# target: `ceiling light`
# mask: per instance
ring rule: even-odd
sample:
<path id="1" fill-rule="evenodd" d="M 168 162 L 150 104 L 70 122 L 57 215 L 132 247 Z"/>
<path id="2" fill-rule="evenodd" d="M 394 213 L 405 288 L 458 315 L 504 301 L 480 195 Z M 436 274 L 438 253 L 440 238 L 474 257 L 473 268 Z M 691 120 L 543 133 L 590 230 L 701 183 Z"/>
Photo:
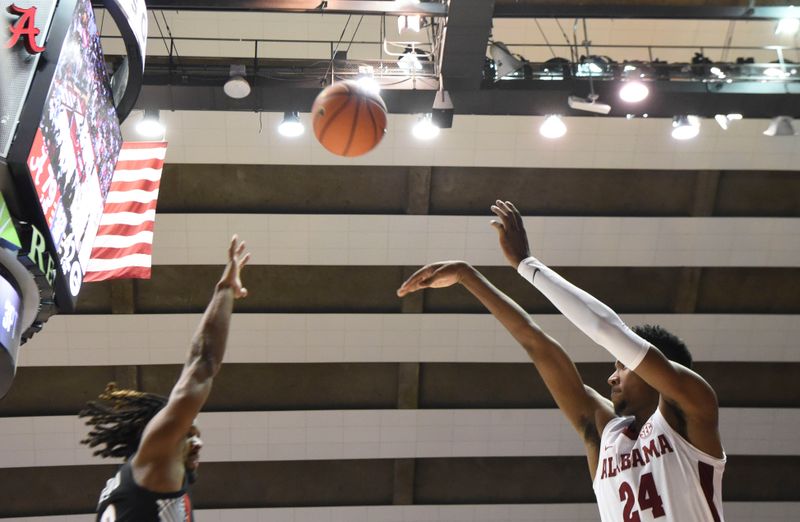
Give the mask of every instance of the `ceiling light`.
<path id="1" fill-rule="evenodd" d="M 438 136 L 440 132 L 440 128 L 433 124 L 432 119 L 432 114 L 430 113 L 419 115 L 418 120 L 412 129 L 412 133 L 415 138 L 422 140 L 429 140 Z"/>
<path id="2" fill-rule="evenodd" d="M 490 54 L 494 62 L 496 73 L 496 80 L 514 73 L 523 68 L 525 62 L 519 57 L 514 57 L 503 42 L 493 42 L 490 47 Z"/>
<path id="3" fill-rule="evenodd" d="M 588 77 L 601 76 L 610 70 L 611 61 L 609 58 L 602 56 L 593 56 L 581 57 L 581 62 L 577 65 L 576 72 L 576 76 L 581 77 L 590 76 Z"/>
<path id="4" fill-rule="evenodd" d="M 789 73 L 785 71 L 778 67 L 771 66 L 764 70 L 764 75 L 771 78 L 781 78 L 788 77 Z"/>
<path id="5" fill-rule="evenodd" d="M 407 71 L 419 71 L 423 68 L 421 63 L 415 51 L 409 47 L 399 59 L 398 61 L 398 65 L 402 70 Z"/>
<path id="6" fill-rule="evenodd" d="M 789 116 L 779 116 L 774 118 L 767 129 L 762 134 L 773 137 L 776 136 L 794 136 L 796 133 L 793 124 L 793 119 Z"/>
<path id="7" fill-rule="evenodd" d="M 160 117 L 159 110 L 155 109 L 146 109 L 142 118 L 136 125 L 136 130 L 140 135 L 151 138 L 162 138 L 165 132 L 165 127 L 160 121 Z"/>
<path id="8" fill-rule="evenodd" d="M 723 130 L 728 130 L 729 126 L 729 120 L 727 116 L 722 114 L 716 114 L 715 116 L 715 120 Z"/>
<path id="9" fill-rule="evenodd" d="M 682 115 L 674 117 L 673 124 L 672 137 L 677 140 L 687 140 L 695 138 L 699 134 L 700 126 L 700 119 L 696 116 L 690 116 Z"/>
<path id="10" fill-rule="evenodd" d="M 567 128 L 559 115 L 550 115 L 546 117 L 539 130 L 541 135 L 549 139 L 556 139 L 564 136 L 567 132 Z"/>
<path id="11" fill-rule="evenodd" d="M 793 35 L 797 33 L 800 28 L 800 18 L 786 17 L 779 21 L 776 27 L 775 34 Z"/>
<path id="12" fill-rule="evenodd" d="M 573 109 L 602 114 L 608 114 L 611 110 L 611 105 L 596 102 L 599 96 L 595 94 L 590 94 L 590 96 L 586 99 L 576 96 L 568 96 L 568 106 Z"/>
<path id="13" fill-rule="evenodd" d="M 244 65 L 231 65 L 230 70 L 230 79 L 225 83 L 223 88 L 226 95 L 232 98 L 237 99 L 245 98 L 250 94 L 251 90 L 250 83 L 245 79 L 246 69 Z"/>
<path id="14" fill-rule="evenodd" d="M 619 93 L 620 98 L 625 102 L 634 103 L 640 102 L 647 98 L 649 94 L 649 90 L 647 86 L 640 82 L 634 81 L 629 82 L 625 82 Z"/>
<path id="15" fill-rule="evenodd" d="M 359 66 L 359 75 L 356 82 L 365 91 L 376 95 L 380 93 L 381 87 L 374 77 L 374 68 L 368 65 L 366 66 Z"/>
<path id="16" fill-rule="evenodd" d="M 421 27 L 421 15 L 400 15 L 397 20 L 398 26 L 398 33 L 402 34 L 410 31 L 418 33 Z"/>
<path id="17" fill-rule="evenodd" d="M 303 134 L 305 129 L 303 124 L 300 121 L 298 112 L 292 111 L 286 111 L 282 121 L 278 127 L 278 131 L 282 136 L 289 137 L 297 137 Z"/>

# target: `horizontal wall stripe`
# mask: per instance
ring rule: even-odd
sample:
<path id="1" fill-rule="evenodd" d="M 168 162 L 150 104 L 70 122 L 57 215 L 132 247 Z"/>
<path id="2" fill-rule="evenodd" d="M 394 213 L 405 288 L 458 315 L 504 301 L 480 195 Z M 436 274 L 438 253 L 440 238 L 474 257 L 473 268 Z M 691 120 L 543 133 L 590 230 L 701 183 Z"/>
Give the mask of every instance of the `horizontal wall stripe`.
<path id="1" fill-rule="evenodd" d="M 584 454 L 584 446 L 559 410 L 508 410 L 377 410 L 201 413 L 198 422 L 204 443 L 201 455 L 201 462 L 362 459 L 393 459 L 451 457 L 500 457 L 579 456 Z M 102 460 L 92 456 L 92 450 L 78 443 L 89 432 L 82 419 L 73 416 L 0 418 L 0 468 L 35 467 L 99 464 Z M 796 453 L 796 434 L 800 429 L 800 409 L 724 409 L 720 410 L 720 432 L 727 455 L 791 455 Z"/>
<path id="2" fill-rule="evenodd" d="M 671 120 L 662 118 L 643 119 L 564 117 L 569 132 L 560 140 L 549 140 L 539 135 L 538 128 L 545 117 L 457 115 L 452 126 L 435 140 L 421 141 L 413 137 L 411 130 L 417 118 L 414 114 L 388 114 L 387 135 L 374 150 L 360 157 L 339 157 L 325 150 L 310 131 L 292 140 L 281 136 L 274 130 L 282 120 L 279 113 L 256 114 L 250 111 L 165 111 L 160 120 L 168 128 L 169 142 L 166 159 L 167 163 L 211 163 L 325 165 L 357 165 L 497 167 L 660 169 L 677 169 L 794 170 L 800 161 L 800 153 L 790 140 L 778 140 L 761 134 L 771 121 L 764 119 L 744 119 L 725 132 L 713 124 L 704 125 L 700 137 L 687 143 L 671 139 Z M 128 136 L 133 124 L 129 119 L 122 128 Z"/>
<path id="3" fill-rule="evenodd" d="M 355 506 L 299 508 L 207 509 L 194 510 L 200 522 L 565 522 L 596 522 L 600 521 L 596 504 L 495 504 L 448 506 Z M 800 516 L 800 502 L 724 502 L 725 522 L 752 522 L 756 520 L 767 522 L 795 522 Z M 44 517 L 5 518 L 6 522 L 95 522 L 94 514 Z"/>
<path id="4" fill-rule="evenodd" d="M 487 216 L 489 203 L 496 198 L 512 198 L 524 216 L 665 216 L 682 217 L 729 216 L 800 217 L 800 177 L 789 171 L 688 170 L 570 169 L 430 167 L 369 167 L 353 165 L 263 165 L 221 164 L 218 160 L 211 164 L 166 164 L 162 179 L 158 207 L 160 215 L 167 213 L 320 214 L 367 214 L 384 215 L 427 214 L 451 216 L 462 215 Z M 429 196 L 421 207 L 409 207 L 420 179 L 430 178 Z M 712 202 L 703 189 L 717 187 Z"/>
<path id="5" fill-rule="evenodd" d="M 717 267 L 695 268 L 665 267 L 554 267 L 565 278 L 594 295 L 619 313 L 800 314 L 800 267 Z M 396 290 L 416 266 L 333 266 L 255 265 L 244 268 L 243 280 L 249 291 L 248 297 L 237 301 L 235 311 L 250 313 L 401 313 L 404 301 L 396 296 Z M 220 265 L 162 265 L 152 268 L 152 279 L 120 284 L 134 287 L 132 295 L 123 301 L 126 310 L 137 313 L 202 313 L 222 272 Z M 537 290 L 527 283 L 510 267 L 478 267 L 484 275 L 530 313 L 555 313 L 556 309 Z M 483 305 L 463 288 L 457 287 L 423 291 L 422 313 L 486 313 Z M 101 314 L 113 312 L 112 282 L 85 284 L 78 302 L 78 314 Z"/>
<path id="6" fill-rule="evenodd" d="M 401 403 L 399 386 L 408 363 L 227 363 L 215 379 L 214 386 L 204 410 L 210 412 L 300 410 L 335 410 L 394 409 Z M 18 369 L 13 388 L 0 403 L 0 416 L 30 416 L 75 415 L 90 400 L 94 400 L 110 381 L 167 396 L 179 376 L 182 365 L 24 367 Z M 555 403 L 533 365 L 529 363 L 420 363 L 418 369 L 411 363 L 419 377 L 418 397 L 415 403 L 421 409 L 530 408 L 555 408 Z M 700 362 L 693 366 L 716 390 L 721 407 L 746 408 L 800 408 L 800 363 Z M 578 363 L 577 367 L 585 383 L 604 395 L 610 390 L 607 380 L 614 367 L 611 363 Z"/>
<path id="7" fill-rule="evenodd" d="M 201 475 L 193 489 L 194 503 L 197 509 L 229 509 L 235 507 L 289 507 L 387 505 L 392 503 L 395 461 L 388 459 L 338 460 L 206 463 L 202 467 Z M 495 457 L 491 458 L 435 458 L 414 460 L 414 502 L 419 505 L 577 503 L 590 503 L 594 501 L 585 457 Z M 0 476 L 0 517 L 87 513 L 94 509 L 100 489 L 117 469 L 112 465 L 8 468 Z M 800 462 L 797 456 L 734 456 L 730 457 L 726 468 L 723 500 L 737 502 L 799 502 L 800 494 L 793 479 Z"/>
<path id="8" fill-rule="evenodd" d="M 194 510 L 198 521 L 207 522 L 437 522 L 600 522 L 596 505 L 591 503 L 578 504 L 542 504 L 440 505 L 315 507 L 311 508 L 271 508 Z M 792 502 L 771 503 L 767 502 L 726 502 L 723 507 L 726 522 L 795 522 L 800 516 L 800 503 Z M 4 519 L 8 522 L 95 522 L 94 514 L 41 517 L 29 517 Z"/>
<path id="9" fill-rule="evenodd" d="M 530 362 L 527 354 L 495 318 L 487 314 L 239 314 L 232 318 L 226 363 L 394 362 Z M 51 318 L 43 331 L 34 336 L 19 352 L 19 366 L 66 366 L 180 364 L 184 362 L 188 345 L 201 318 L 201 314 L 118 314 L 114 315 L 61 315 Z M 800 322 L 795 315 L 625 314 L 622 318 L 629 324 L 660 324 L 682 338 L 688 344 L 695 361 L 775 361 L 800 362 Z M 613 360 L 610 355 L 581 332 L 562 316 L 537 314 L 533 317 L 543 330 L 561 343 L 576 362 L 605 362 Z"/>
<path id="10" fill-rule="evenodd" d="M 247 242 L 253 264 L 304 265 L 420 265 L 443 259 L 464 259 L 478 266 L 508 265 L 498 245 L 497 232 L 488 224 L 493 215 L 487 210 L 491 200 L 487 199 L 486 216 L 289 215 L 227 214 L 158 214 L 155 227 L 153 263 L 165 265 L 224 264 L 227 244 L 234 232 Z M 628 218 L 606 217 L 531 217 L 524 220 L 534 254 L 545 262 L 558 266 L 800 266 L 800 220 L 779 218 Z"/>

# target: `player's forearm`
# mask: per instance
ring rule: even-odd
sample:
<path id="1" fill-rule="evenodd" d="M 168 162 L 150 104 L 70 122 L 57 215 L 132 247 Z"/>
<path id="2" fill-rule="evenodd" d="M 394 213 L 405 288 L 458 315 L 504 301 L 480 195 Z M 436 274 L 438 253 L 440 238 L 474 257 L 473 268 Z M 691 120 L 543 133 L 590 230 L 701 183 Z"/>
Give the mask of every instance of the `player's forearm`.
<path id="1" fill-rule="evenodd" d="M 187 365 L 195 365 L 197 369 L 195 379 L 202 380 L 213 377 L 220 369 L 226 348 L 231 315 L 233 308 L 234 294 L 231 288 L 218 286 L 215 290 L 214 294 L 206 309 L 193 339 Z"/>
<path id="2" fill-rule="evenodd" d="M 462 270 L 461 284 L 468 290 L 490 311 L 516 340 L 534 357 L 543 344 L 539 342 L 545 335 L 531 318 L 528 313 L 485 278 L 481 273 L 472 266 L 466 265 Z"/>
<path id="3" fill-rule="evenodd" d="M 643 359 L 649 346 L 647 342 L 630 330 L 613 310 L 588 293 L 572 284 L 535 258 L 530 257 L 519 263 L 518 272 L 530 282 L 566 317 L 576 326 L 594 341 L 602 346 L 629 368 L 635 369 Z"/>

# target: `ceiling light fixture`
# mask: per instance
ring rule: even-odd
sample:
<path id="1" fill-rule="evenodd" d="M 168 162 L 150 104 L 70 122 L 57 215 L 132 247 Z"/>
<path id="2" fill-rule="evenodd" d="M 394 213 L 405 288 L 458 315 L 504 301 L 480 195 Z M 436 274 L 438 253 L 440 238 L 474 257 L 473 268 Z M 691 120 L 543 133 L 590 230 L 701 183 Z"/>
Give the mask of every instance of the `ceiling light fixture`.
<path id="1" fill-rule="evenodd" d="M 773 119 L 767 129 L 763 133 L 764 135 L 772 137 L 781 136 L 792 136 L 796 135 L 793 123 L 793 118 L 789 116 L 778 116 Z"/>
<path id="2" fill-rule="evenodd" d="M 440 128 L 433 124 L 431 112 L 426 114 L 420 114 L 416 123 L 412 129 L 412 135 L 416 138 L 422 140 L 429 140 L 438 136 L 440 132 Z"/>
<path id="3" fill-rule="evenodd" d="M 728 130 L 730 122 L 735 121 L 741 120 L 743 118 L 741 114 L 737 113 L 726 114 L 728 115 L 720 114 L 715 115 L 715 120 L 723 130 Z"/>
<path id="4" fill-rule="evenodd" d="M 647 98 L 649 94 L 649 88 L 641 82 L 635 81 L 628 82 L 625 82 L 619 93 L 620 98 L 625 102 L 634 103 L 640 102 Z"/>
<path id="5" fill-rule="evenodd" d="M 400 15 L 397 20 L 398 28 L 398 33 L 403 34 L 407 32 L 413 32 L 418 33 L 421 28 L 421 15 Z"/>
<path id="6" fill-rule="evenodd" d="M 792 35 L 796 34 L 800 28 L 800 19 L 796 16 L 792 16 L 795 7 L 790 5 L 786 16 L 779 21 L 775 30 L 775 34 Z"/>
<path id="7" fill-rule="evenodd" d="M 700 129 L 700 120 L 697 116 L 687 115 L 674 116 L 672 127 L 673 126 L 671 134 L 674 139 L 679 140 L 689 140 L 698 136 Z"/>
<path id="8" fill-rule="evenodd" d="M 159 138 L 164 136 L 165 132 L 165 126 L 160 121 L 160 111 L 157 109 L 145 109 L 141 120 L 137 123 L 136 128 L 137 132 L 141 135 L 150 138 Z"/>
<path id="9" fill-rule="evenodd" d="M 546 138 L 551 139 L 556 139 L 564 136 L 567 132 L 567 128 L 559 115 L 548 115 L 542 124 L 539 129 L 541 135 Z"/>
<path id="10" fill-rule="evenodd" d="M 402 70 L 407 71 L 419 71 L 423 68 L 421 63 L 417 55 L 416 50 L 409 46 L 398 60 L 398 65 Z"/>
<path id="11" fill-rule="evenodd" d="M 299 113 L 295 111 L 286 111 L 284 115 L 282 122 L 279 124 L 278 129 L 279 134 L 286 137 L 298 137 L 304 133 L 305 128 L 299 118 Z"/>
<path id="12" fill-rule="evenodd" d="M 230 78 L 224 85 L 223 89 L 226 95 L 235 99 L 241 99 L 247 97 L 251 91 L 251 86 L 245 77 L 246 73 L 246 69 L 245 65 L 236 64 L 230 66 Z"/>
<path id="13" fill-rule="evenodd" d="M 380 85 L 374 77 L 374 70 L 373 66 L 368 65 L 364 66 L 359 66 L 359 75 L 356 81 L 364 91 L 374 94 L 379 94 L 381 89 Z"/>
<path id="14" fill-rule="evenodd" d="M 500 42 L 493 42 L 490 46 L 490 54 L 494 63 L 495 69 L 496 80 L 512 74 L 518 71 L 524 67 L 525 61 L 519 55 L 513 56 L 504 43 Z"/>

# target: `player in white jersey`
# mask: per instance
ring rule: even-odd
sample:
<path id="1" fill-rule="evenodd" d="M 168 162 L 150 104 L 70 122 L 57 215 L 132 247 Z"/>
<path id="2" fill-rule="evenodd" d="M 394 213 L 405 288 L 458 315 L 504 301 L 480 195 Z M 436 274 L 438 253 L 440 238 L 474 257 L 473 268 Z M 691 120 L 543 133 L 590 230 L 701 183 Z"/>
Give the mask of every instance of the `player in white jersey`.
<path id="1" fill-rule="evenodd" d="M 400 297 L 424 288 L 440 288 L 460 283 L 481 301 L 527 351 L 556 402 L 583 440 L 602 522 L 722 522 L 721 481 L 726 459 L 718 429 L 718 405 L 715 392 L 703 378 L 691 370 L 691 357 L 684 343 L 661 327 L 647 326 L 630 329 L 611 309 L 589 294 L 571 284 L 531 255 L 521 215 L 511 202 L 497 201 L 492 210 L 500 219 L 492 222 L 499 234 L 501 247 L 508 261 L 574 324 L 616 358 L 615 368 L 609 378 L 610 400 L 584 384 L 573 362 L 557 342 L 542 331 L 522 308 L 495 287 L 470 265 L 461 261 L 446 261 L 422 267 L 397 290 Z"/>

